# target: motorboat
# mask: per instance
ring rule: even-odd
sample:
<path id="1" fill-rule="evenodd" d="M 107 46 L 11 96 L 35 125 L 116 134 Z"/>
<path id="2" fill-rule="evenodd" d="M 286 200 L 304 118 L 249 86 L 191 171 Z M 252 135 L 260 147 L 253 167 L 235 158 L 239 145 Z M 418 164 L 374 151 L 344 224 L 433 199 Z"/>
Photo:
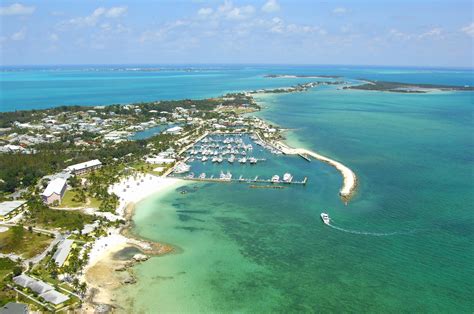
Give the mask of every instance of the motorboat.
<path id="1" fill-rule="evenodd" d="M 329 225 L 330 223 L 330 219 L 328 214 L 326 213 L 321 213 L 321 216 L 320 214 L 322 221 L 325 223 L 323 224 Z"/>

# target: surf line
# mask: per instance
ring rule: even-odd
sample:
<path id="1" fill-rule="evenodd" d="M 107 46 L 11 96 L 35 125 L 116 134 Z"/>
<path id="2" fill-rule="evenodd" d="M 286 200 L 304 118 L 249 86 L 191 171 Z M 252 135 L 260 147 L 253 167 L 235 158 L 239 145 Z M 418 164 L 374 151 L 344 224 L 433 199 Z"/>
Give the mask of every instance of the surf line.
<path id="1" fill-rule="evenodd" d="M 358 231 L 354 230 L 346 229 L 336 226 L 330 223 L 329 224 L 325 224 L 332 228 L 344 232 L 354 234 L 364 235 L 373 236 L 384 236 L 403 235 L 410 234 L 414 232 L 415 231 L 399 232 L 382 233 L 370 232 Z"/>

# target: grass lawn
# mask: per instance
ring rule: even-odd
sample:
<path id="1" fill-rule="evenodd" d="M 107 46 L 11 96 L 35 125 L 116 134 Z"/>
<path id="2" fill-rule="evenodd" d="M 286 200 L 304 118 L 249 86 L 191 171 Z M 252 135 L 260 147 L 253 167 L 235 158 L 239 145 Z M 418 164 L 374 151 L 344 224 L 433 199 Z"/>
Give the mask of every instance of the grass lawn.
<path id="1" fill-rule="evenodd" d="M 86 207 L 99 208 L 101 201 L 95 198 L 91 197 L 87 197 L 88 201 L 89 199 L 89 205 L 86 200 L 86 202 L 77 202 L 72 199 L 76 196 L 77 192 L 73 190 L 67 190 L 61 202 L 60 208 L 81 208 Z"/>
<path id="2" fill-rule="evenodd" d="M 0 233 L 0 252 L 6 254 L 10 253 L 14 253 L 20 255 L 24 258 L 30 258 L 42 252 L 46 249 L 53 239 L 49 236 L 33 232 L 28 231 L 21 227 L 18 226 L 14 227 L 10 227 L 8 231 Z"/>
<path id="3" fill-rule="evenodd" d="M 143 161 L 139 161 L 130 165 L 130 167 L 131 167 L 138 171 L 146 173 L 153 173 L 153 169 L 159 166 L 147 163 Z"/>
<path id="4" fill-rule="evenodd" d="M 89 197 L 90 203 L 88 206 L 89 207 L 96 208 L 98 209 L 100 207 L 101 201 L 95 198 L 91 197 Z"/>
<path id="5" fill-rule="evenodd" d="M 76 192 L 72 190 L 67 190 L 65 193 L 63 198 L 61 202 L 61 207 L 71 208 L 82 207 L 86 204 L 85 203 L 79 202 L 74 201 L 73 199 L 76 195 Z"/>

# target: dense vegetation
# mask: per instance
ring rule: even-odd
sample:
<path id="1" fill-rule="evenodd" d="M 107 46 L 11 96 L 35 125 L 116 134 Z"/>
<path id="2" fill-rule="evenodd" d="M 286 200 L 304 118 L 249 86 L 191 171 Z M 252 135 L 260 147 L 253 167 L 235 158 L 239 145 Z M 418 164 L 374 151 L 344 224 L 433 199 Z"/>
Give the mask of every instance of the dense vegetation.
<path id="1" fill-rule="evenodd" d="M 60 171 L 71 164 L 78 163 L 93 159 L 98 159 L 105 163 L 109 162 L 115 158 L 123 158 L 131 154 L 140 156 L 147 152 L 145 141 L 134 141 L 112 145 L 104 145 L 102 148 L 92 149 L 79 148 L 70 143 L 57 143 L 45 145 L 35 154 L 0 154 L 0 192 L 12 192 L 18 188 L 33 186 L 42 176 Z"/>
<path id="2" fill-rule="evenodd" d="M 94 219 L 94 217 L 83 213 L 79 211 L 56 210 L 48 208 L 38 197 L 32 196 L 28 202 L 29 210 L 29 217 L 28 221 L 33 225 L 40 226 L 46 226 L 52 228 L 58 228 L 71 231 L 78 230 L 82 230 L 85 224 L 91 223 Z"/>
<path id="3" fill-rule="evenodd" d="M 0 307 L 6 304 L 6 303 L 14 301 L 16 293 L 12 290 L 6 285 L 7 281 L 7 278 L 16 275 L 20 274 L 22 270 L 20 266 L 16 263 L 7 258 L 0 258 Z"/>
<path id="4" fill-rule="evenodd" d="M 374 81 L 363 79 L 359 79 L 368 82 L 368 83 L 360 85 L 348 86 L 344 87 L 344 89 L 354 89 L 365 90 L 384 91 L 394 92 L 411 93 L 425 93 L 425 91 L 416 89 L 438 89 L 452 91 L 450 90 L 466 91 L 470 91 L 474 90 L 474 87 L 466 86 L 445 85 L 433 84 L 415 84 L 395 82 L 379 81 Z"/>

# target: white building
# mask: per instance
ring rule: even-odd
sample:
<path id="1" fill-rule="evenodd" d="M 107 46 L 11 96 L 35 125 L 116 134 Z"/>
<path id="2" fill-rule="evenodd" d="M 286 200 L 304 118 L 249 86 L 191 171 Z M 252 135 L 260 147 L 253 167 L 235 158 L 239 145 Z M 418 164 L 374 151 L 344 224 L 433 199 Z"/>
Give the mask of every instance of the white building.
<path id="1" fill-rule="evenodd" d="M 154 164 L 167 164 L 174 163 L 176 160 L 172 158 L 166 158 L 162 156 L 155 156 L 153 157 L 149 157 L 145 160 L 147 163 Z"/>
<path id="2" fill-rule="evenodd" d="M 26 206 L 26 201 L 20 200 L 16 200 L 18 201 L 9 201 L 1 202 L 0 205 L 0 221 L 4 221 L 9 219 L 14 215 L 16 214 Z"/>
<path id="3" fill-rule="evenodd" d="M 166 133 L 171 134 L 180 134 L 183 130 L 183 128 L 179 126 L 175 126 L 175 127 L 170 128 L 166 130 Z"/>
<path id="4" fill-rule="evenodd" d="M 53 258 L 58 267 L 62 267 L 64 263 L 67 259 L 72 248 L 72 245 L 74 241 L 69 239 L 65 239 L 60 242 L 60 243 L 54 255 L 53 254 Z"/>
<path id="5" fill-rule="evenodd" d="M 61 202 L 62 197 L 63 197 L 66 190 L 67 184 L 65 179 L 61 178 L 57 178 L 53 180 L 48 184 L 48 185 L 41 195 L 44 203 L 49 204 L 51 204 L 56 201 Z"/>
<path id="6" fill-rule="evenodd" d="M 86 173 L 90 171 L 92 171 L 101 167 L 102 163 L 97 159 L 93 160 L 73 165 L 67 167 L 66 170 L 73 174 L 77 174 L 78 175 Z"/>
<path id="7" fill-rule="evenodd" d="M 13 281 L 15 284 L 24 288 L 29 288 L 38 295 L 46 301 L 55 305 L 57 305 L 69 300 L 68 296 L 58 292 L 54 288 L 54 287 L 42 281 L 34 279 L 24 274 L 19 275 L 15 277 L 14 276 Z"/>

